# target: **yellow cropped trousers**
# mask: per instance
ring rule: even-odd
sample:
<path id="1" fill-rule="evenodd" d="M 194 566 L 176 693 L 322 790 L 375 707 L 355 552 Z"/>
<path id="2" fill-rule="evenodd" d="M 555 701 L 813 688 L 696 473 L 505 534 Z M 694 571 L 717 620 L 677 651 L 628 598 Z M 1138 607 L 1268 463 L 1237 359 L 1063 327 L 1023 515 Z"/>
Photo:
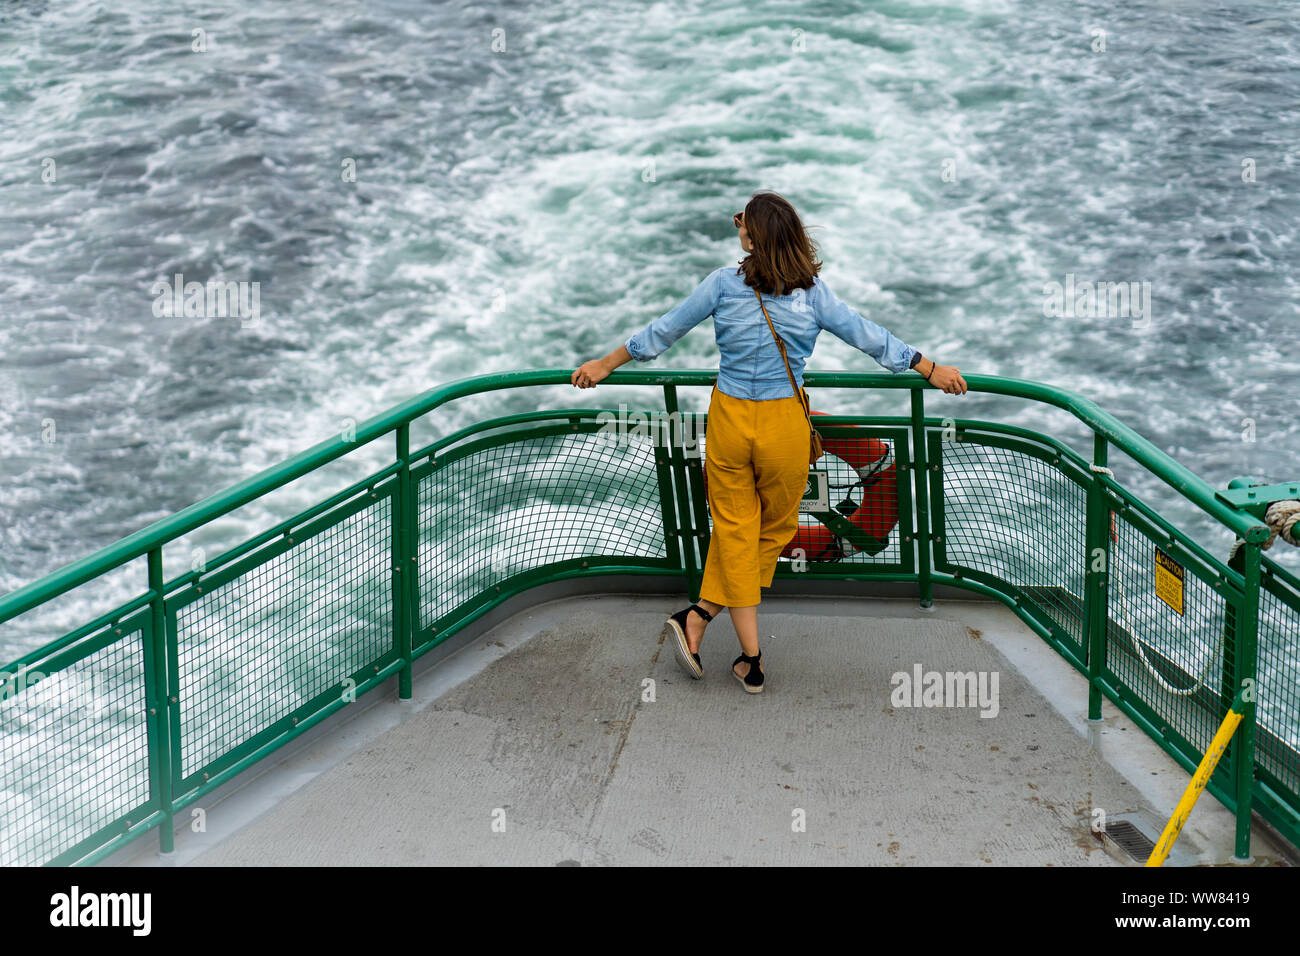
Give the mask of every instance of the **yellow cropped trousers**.
<path id="1" fill-rule="evenodd" d="M 768 400 L 749 400 L 728 395 L 714 386 L 711 396 L 705 438 L 707 497 L 713 527 L 700 589 L 700 598 L 727 607 L 748 607 L 761 603 L 760 587 L 771 587 L 779 554 L 795 535 L 799 522 L 798 506 L 807 485 L 810 432 L 799 396 Z"/>

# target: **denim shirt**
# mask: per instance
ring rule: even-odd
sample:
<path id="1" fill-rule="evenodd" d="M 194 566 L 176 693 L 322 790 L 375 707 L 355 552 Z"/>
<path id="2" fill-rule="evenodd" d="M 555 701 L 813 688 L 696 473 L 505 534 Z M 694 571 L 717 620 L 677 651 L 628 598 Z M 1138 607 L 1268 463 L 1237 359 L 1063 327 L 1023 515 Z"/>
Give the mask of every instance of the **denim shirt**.
<path id="1" fill-rule="evenodd" d="M 780 352 L 751 286 L 746 286 L 735 265 L 720 268 L 706 277 L 685 301 L 626 340 L 625 345 L 630 355 L 641 363 L 659 356 L 683 335 L 712 314 L 720 358 L 717 389 L 730 396 L 753 400 L 788 398 L 794 394 Z M 909 370 L 918 351 L 841 302 L 818 276 L 811 289 L 798 289 L 785 296 L 762 295 L 773 326 L 784 341 L 795 381 L 802 387 L 805 361 L 812 354 L 818 334 L 824 329 L 874 358 L 881 366 L 895 373 Z"/>

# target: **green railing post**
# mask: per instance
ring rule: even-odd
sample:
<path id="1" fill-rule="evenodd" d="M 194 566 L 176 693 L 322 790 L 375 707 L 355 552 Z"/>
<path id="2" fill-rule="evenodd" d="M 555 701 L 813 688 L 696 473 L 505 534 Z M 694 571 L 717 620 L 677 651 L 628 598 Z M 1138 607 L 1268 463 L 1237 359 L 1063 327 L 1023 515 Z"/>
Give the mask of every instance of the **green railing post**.
<path id="1" fill-rule="evenodd" d="M 1261 549 L 1259 544 L 1247 542 L 1243 546 L 1243 594 L 1241 611 L 1238 616 L 1234 660 L 1237 694 L 1249 687 L 1251 692 L 1245 695 L 1246 710 L 1236 732 L 1233 749 L 1237 807 L 1236 820 L 1236 857 L 1240 860 L 1249 859 L 1252 802 L 1255 760 L 1256 697 L 1257 645 L 1261 567 Z"/>
<path id="2" fill-rule="evenodd" d="M 914 469 L 914 497 L 917 521 L 916 531 L 919 605 L 924 609 L 932 606 L 931 557 L 933 547 L 928 490 L 929 474 L 924 419 L 924 397 L 921 389 L 912 389 L 911 394 L 911 423 Z"/>
<path id="3" fill-rule="evenodd" d="M 671 471 L 679 518 L 678 526 L 682 537 L 682 553 L 688 597 L 691 602 L 699 601 L 698 589 L 700 574 L 697 570 L 696 544 L 700 543 L 703 552 L 701 531 L 696 527 L 690 503 L 688 475 L 682 443 L 672 437 L 672 429 L 669 425 Z M 665 407 L 671 423 L 674 416 L 680 417 L 675 384 L 664 384 Z"/>
<path id="4" fill-rule="evenodd" d="M 692 504 L 692 521 L 699 553 L 699 567 L 701 574 L 701 582 L 711 540 L 709 530 L 709 516 L 702 458 L 696 455 L 686 455 L 683 441 L 683 465 Z M 696 436 L 698 442 L 698 432 Z"/>
<path id="5" fill-rule="evenodd" d="M 1110 547 L 1110 505 L 1100 474 L 1108 472 L 1108 443 L 1104 436 L 1094 433 L 1093 480 L 1087 491 L 1085 540 L 1086 545 L 1084 612 L 1089 680 L 1088 715 L 1089 720 L 1100 720 L 1102 716 L 1102 699 L 1101 679 L 1106 663 L 1106 652 L 1108 613 Z"/>
<path id="6" fill-rule="evenodd" d="M 399 465 L 397 491 L 392 509 L 397 557 L 393 574 L 393 586 L 395 590 L 394 617 L 396 648 L 405 665 L 398 673 L 399 699 L 410 700 L 413 692 L 412 685 L 413 636 L 418 621 L 418 612 L 416 592 L 417 564 L 414 552 L 416 512 L 410 472 L 409 423 L 403 423 L 396 430 L 396 452 Z"/>
<path id="7" fill-rule="evenodd" d="M 171 671 L 169 659 L 164 596 L 162 549 L 158 546 L 147 553 L 148 584 L 153 594 L 151 601 L 151 643 L 153 686 L 146 688 L 146 698 L 149 711 L 149 724 L 152 730 L 149 756 L 150 774 L 164 816 L 159 829 L 160 853 L 174 852 L 172 737 L 172 709 L 179 706 L 168 692 L 168 676 Z"/>
<path id="8" fill-rule="evenodd" d="M 685 568 L 684 550 L 687 545 L 684 532 L 680 528 L 678 523 L 676 493 L 672 455 L 673 443 L 670 420 L 658 423 L 653 429 L 655 466 L 661 516 L 663 522 L 665 551 L 667 559 L 679 568 Z M 625 441 L 624 437 L 620 435 L 619 442 Z"/>
<path id="9" fill-rule="evenodd" d="M 683 567 L 683 535 L 678 526 L 671 460 L 672 441 L 668 423 L 665 423 L 655 429 L 655 444 L 654 449 L 657 481 L 661 514 L 664 527 L 664 536 L 666 555 L 669 561 L 673 562 L 679 567 Z"/>

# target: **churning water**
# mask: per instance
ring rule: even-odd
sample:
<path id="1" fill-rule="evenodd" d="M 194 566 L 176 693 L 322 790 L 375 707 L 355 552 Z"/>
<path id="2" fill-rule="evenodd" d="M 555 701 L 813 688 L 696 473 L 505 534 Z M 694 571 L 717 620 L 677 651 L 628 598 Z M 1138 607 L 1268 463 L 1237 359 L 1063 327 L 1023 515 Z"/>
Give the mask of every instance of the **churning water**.
<path id="1" fill-rule="evenodd" d="M 343 3 L 123 2 L 6 4 L 0 18 L 0 594 L 61 567 L 429 387 L 467 375 L 527 367 L 572 367 L 609 350 L 687 295 L 707 272 L 741 256 L 730 215 L 759 187 L 782 191 L 815 229 L 827 281 L 841 297 L 942 363 L 1056 384 L 1092 398 L 1218 487 L 1239 474 L 1273 482 L 1300 478 L 1295 351 L 1300 253 L 1300 28 L 1276 3 L 855 2 Z M 258 317 L 158 315 L 156 283 L 187 280 L 259 283 Z M 1134 283 L 1151 294 L 1146 316 L 1046 315 L 1045 286 L 1085 281 Z M 1232 539 L 1159 482 L 1117 460 L 1117 476 L 1224 557 Z M 509 409 L 597 399 L 559 387 L 545 397 L 500 391 L 450 406 L 439 430 Z M 1067 419 L 1019 401 L 972 395 L 931 406 L 1060 431 Z M 654 367 L 717 367 L 708 322 L 657 360 Z M 825 335 L 809 367 L 878 370 L 870 358 Z M 0 635 L 0 661 L 55 636 L 53 632 Z M 899 392 L 856 399 L 869 411 L 902 412 Z M 658 396 L 605 386 L 599 404 Z M 835 392 L 817 404 L 841 412 L 853 396 Z M 1278 543 L 1269 555 L 1296 567 L 1294 549 Z"/>

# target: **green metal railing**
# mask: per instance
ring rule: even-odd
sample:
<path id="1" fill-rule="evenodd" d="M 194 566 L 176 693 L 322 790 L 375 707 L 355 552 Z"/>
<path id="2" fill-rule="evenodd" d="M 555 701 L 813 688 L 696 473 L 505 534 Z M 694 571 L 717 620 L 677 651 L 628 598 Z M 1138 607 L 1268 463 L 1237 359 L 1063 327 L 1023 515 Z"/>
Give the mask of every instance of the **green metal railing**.
<path id="1" fill-rule="evenodd" d="M 701 459 L 678 423 L 707 424 L 707 416 L 679 413 L 677 388 L 713 385 L 716 372 L 617 370 L 605 383 L 658 388 L 663 405 L 644 409 L 643 440 L 607 441 L 617 408 L 542 409 L 484 420 L 412 451 L 410 425 L 455 400 L 493 390 L 569 385 L 571 370 L 533 370 L 469 378 L 436 388 L 336 437 L 0 599 L 0 626 L 144 557 L 148 576 L 132 600 L 10 663 L 0 674 L 0 864 L 91 864 L 155 828 L 164 852 L 172 850 L 175 816 L 305 731 L 396 675 L 400 698 L 410 698 L 412 662 L 512 595 L 547 582 L 603 574 L 676 575 L 695 600 L 710 538 Z M 777 576 L 914 582 L 926 607 L 937 583 L 979 592 L 1004 602 L 1089 681 L 1089 716 L 1097 718 L 1107 697 L 1191 773 L 1240 689 L 1255 697 L 1207 789 L 1237 816 L 1237 855 L 1249 855 L 1251 811 L 1256 810 L 1293 843 L 1300 843 L 1300 580 L 1261 555 L 1268 528 L 1132 430 L 1081 397 L 1034 382 L 966 375 L 970 390 L 1043 402 L 1074 414 L 1094 435 L 1091 461 L 1056 439 L 1010 424 L 926 416 L 924 380 L 905 374 L 808 372 L 809 388 L 909 390 L 908 415 L 819 415 L 816 426 L 827 438 L 870 435 L 889 446 L 896 471 L 897 523 L 887 543 L 832 562 L 781 565 Z M 286 484 L 385 437 L 395 442 L 392 463 L 196 569 L 165 581 L 163 547 Z M 1232 568 L 1208 553 L 1120 483 L 1105 466 L 1113 445 L 1246 542 Z M 1182 574 L 1178 609 L 1155 593 L 1156 564 Z"/>

